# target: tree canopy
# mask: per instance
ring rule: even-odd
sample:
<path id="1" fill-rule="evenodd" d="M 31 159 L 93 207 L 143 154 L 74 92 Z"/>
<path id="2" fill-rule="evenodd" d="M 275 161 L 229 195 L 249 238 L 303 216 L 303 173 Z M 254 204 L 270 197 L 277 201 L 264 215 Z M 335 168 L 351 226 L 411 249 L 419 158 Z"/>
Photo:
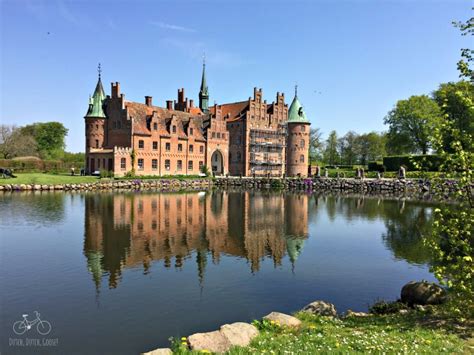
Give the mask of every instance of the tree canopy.
<path id="1" fill-rule="evenodd" d="M 387 143 L 391 151 L 398 154 L 415 153 L 427 154 L 431 146 L 430 135 L 434 126 L 441 118 L 442 114 L 440 108 L 436 102 L 425 94 L 420 96 L 412 96 L 406 100 L 399 100 L 394 109 L 390 111 L 384 119 L 384 123 L 389 125 L 388 139 Z"/>

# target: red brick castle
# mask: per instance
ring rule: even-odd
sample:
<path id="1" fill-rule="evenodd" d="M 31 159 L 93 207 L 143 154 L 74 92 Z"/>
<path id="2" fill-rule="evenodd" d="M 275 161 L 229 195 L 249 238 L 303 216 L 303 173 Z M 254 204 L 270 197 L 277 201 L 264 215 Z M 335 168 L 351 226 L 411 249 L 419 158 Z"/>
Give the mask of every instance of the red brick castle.
<path id="1" fill-rule="evenodd" d="M 105 95 L 100 75 L 93 95 L 90 99 L 85 121 L 86 155 L 86 173 L 92 173 L 103 170 L 110 171 L 117 177 L 132 172 L 136 175 L 197 175 L 206 168 L 215 175 L 237 175 L 306 176 L 309 162 L 308 157 L 310 124 L 296 94 L 289 109 L 284 100 L 284 94 L 277 93 L 275 102 L 268 104 L 263 98 L 262 90 L 255 88 L 253 98 L 244 101 L 208 107 L 209 93 L 206 81 L 205 63 L 203 68 L 199 98 L 199 107 L 185 97 L 184 89 L 179 89 L 177 101 L 168 100 L 165 107 L 153 106 L 152 96 L 145 96 L 145 103 L 139 103 L 126 100 L 118 82 L 111 84 L 111 95 Z"/>

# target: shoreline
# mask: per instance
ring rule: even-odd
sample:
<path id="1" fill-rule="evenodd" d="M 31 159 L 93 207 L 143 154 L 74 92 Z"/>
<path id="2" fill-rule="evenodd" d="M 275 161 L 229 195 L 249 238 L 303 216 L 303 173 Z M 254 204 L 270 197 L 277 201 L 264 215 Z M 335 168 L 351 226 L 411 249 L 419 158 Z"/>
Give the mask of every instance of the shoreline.
<path id="1" fill-rule="evenodd" d="M 350 193 L 357 193 L 363 195 L 392 195 L 423 199 L 431 198 L 435 192 L 442 192 L 446 197 L 451 196 L 457 191 L 457 183 L 453 180 L 447 180 L 434 191 L 431 180 L 415 179 L 366 179 L 344 178 L 282 178 L 218 177 L 213 179 L 207 178 L 184 179 L 172 178 L 142 179 L 138 178 L 129 180 L 114 180 L 80 183 L 44 184 L 0 184 L 0 192 L 39 191 L 92 191 L 115 190 L 148 190 L 167 191 L 182 190 L 193 191 L 208 190 L 212 188 L 272 191 L 327 192 Z"/>

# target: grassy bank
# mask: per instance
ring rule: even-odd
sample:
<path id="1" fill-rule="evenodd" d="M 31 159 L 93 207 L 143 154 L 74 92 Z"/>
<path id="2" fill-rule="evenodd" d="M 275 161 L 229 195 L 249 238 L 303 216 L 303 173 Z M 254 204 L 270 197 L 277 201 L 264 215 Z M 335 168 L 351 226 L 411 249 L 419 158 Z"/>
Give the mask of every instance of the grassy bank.
<path id="1" fill-rule="evenodd" d="M 304 324 L 297 330 L 282 327 L 277 324 L 266 321 L 253 322 L 260 328 L 260 334 L 248 347 L 231 349 L 228 353 L 233 355 L 250 354 L 276 354 L 355 353 L 427 353 L 431 354 L 446 353 L 474 353 L 474 343 L 467 327 L 451 323 L 445 319 L 441 319 L 434 315 L 419 311 L 411 311 L 407 314 L 375 315 L 364 317 L 351 317 L 343 319 L 336 319 L 301 313 L 294 314 Z M 182 349 L 175 349 L 176 353 L 186 354 L 193 353 Z"/>
<path id="2" fill-rule="evenodd" d="M 15 173 L 16 178 L 12 178 L 4 179 L 0 178 L 0 184 L 4 185 L 7 184 L 45 184 L 49 185 L 58 184 L 71 184 L 86 183 L 97 182 L 99 179 L 93 176 L 78 176 L 80 175 L 72 176 L 69 174 L 58 174 L 36 173 Z"/>

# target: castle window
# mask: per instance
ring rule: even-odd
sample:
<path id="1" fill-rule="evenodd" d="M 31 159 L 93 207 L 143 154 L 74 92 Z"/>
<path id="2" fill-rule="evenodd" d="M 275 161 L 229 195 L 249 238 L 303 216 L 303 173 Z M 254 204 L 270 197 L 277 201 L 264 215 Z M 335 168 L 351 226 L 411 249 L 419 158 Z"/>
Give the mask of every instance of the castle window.
<path id="1" fill-rule="evenodd" d="M 191 145 L 193 144 L 189 145 L 189 152 L 192 153 L 193 151 L 193 145 Z"/>
<path id="2" fill-rule="evenodd" d="M 302 140 L 300 142 L 300 147 L 303 148 L 305 147 L 305 142 L 306 141 Z"/>
<path id="3" fill-rule="evenodd" d="M 100 157 L 98 160 L 97 158 L 98 164 L 98 169 L 100 169 L 101 163 Z"/>
<path id="4" fill-rule="evenodd" d="M 212 132 L 212 138 L 215 138 L 215 132 Z"/>
<path id="5" fill-rule="evenodd" d="M 300 155 L 300 163 L 304 163 L 304 159 L 305 161 L 304 156 L 304 155 Z"/>
<path id="6" fill-rule="evenodd" d="M 178 144 L 178 151 L 181 152 L 182 152 L 182 144 Z"/>
<path id="7" fill-rule="evenodd" d="M 138 168 L 139 170 L 143 170 L 144 168 L 144 159 L 140 158 L 139 160 L 138 158 Z"/>
<path id="8" fill-rule="evenodd" d="M 99 148 L 99 140 L 96 139 L 95 142 L 95 147 L 98 148 Z"/>
<path id="9" fill-rule="evenodd" d="M 201 170 L 203 166 L 203 161 L 199 161 L 199 169 Z"/>
<path id="10" fill-rule="evenodd" d="M 193 128 L 190 128 L 189 131 L 190 135 L 193 135 Z"/>
<path id="11" fill-rule="evenodd" d="M 138 144 L 138 148 L 140 149 L 144 149 L 144 141 L 143 140 L 139 140 Z"/>
<path id="12" fill-rule="evenodd" d="M 170 143 L 166 143 L 165 145 L 165 149 L 166 151 L 170 151 L 171 150 L 171 146 Z"/>
<path id="13" fill-rule="evenodd" d="M 126 168 L 126 158 L 121 158 L 120 167 L 121 165 L 121 170 L 125 170 Z"/>
<path id="14" fill-rule="evenodd" d="M 172 127 L 172 132 L 175 133 L 176 133 L 176 127 L 174 124 Z"/>
<path id="15" fill-rule="evenodd" d="M 188 162 L 188 170 L 191 170 L 192 172 L 193 168 L 193 161 L 191 160 L 189 161 Z"/>
<path id="16" fill-rule="evenodd" d="M 305 132 L 306 126 L 304 125 L 301 126 L 301 131 L 304 132 Z"/>
<path id="17" fill-rule="evenodd" d="M 182 170 L 182 160 L 178 160 L 177 163 L 177 170 L 180 171 Z"/>
<path id="18" fill-rule="evenodd" d="M 167 159 L 165 161 L 165 170 L 169 171 L 170 169 L 170 161 L 171 160 Z"/>
<path id="19" fill-rule="evenodd" d="M 204 146 L 201 145 L 200 148 L 200 153 L 203 153 L 204 151 Z"/>
<path id="20" fill-rule="evenodd" d="M 153 124 L 153 128 L 154 130 L 158 130 L 158 125 L 155 121 Z"/>
<path id="21" fill-rule="evenodd" d="M 158 160 L 156 159 L 152 159 L 152 170 L 157 170 L 158 166 Z"/>
<path id="22" fill-rule="evenodd" d="M 217 134 L 217 138 L 220 139 L 221 137 L 221 135 L 219 131 Z"/>
<path id="23" fill-rule="evenodd" d="M 157 150 L 158 148 L 158 142 L 156 141 L 154 141 L 153 140 L 152 145 L 153 150 Z"/>

